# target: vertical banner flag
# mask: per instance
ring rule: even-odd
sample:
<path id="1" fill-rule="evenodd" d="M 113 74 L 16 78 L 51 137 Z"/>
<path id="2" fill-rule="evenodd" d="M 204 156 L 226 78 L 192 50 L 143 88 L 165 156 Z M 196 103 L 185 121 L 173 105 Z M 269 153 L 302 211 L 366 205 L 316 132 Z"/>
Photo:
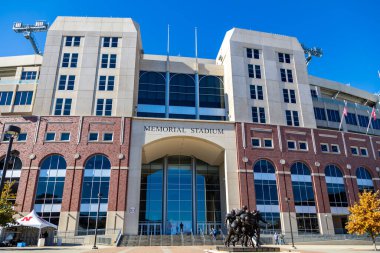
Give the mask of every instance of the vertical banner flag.
<path id="1" fill-rule="evenodd" d="M 347 108 L 347 103 L 348 102 L 344 101 L 344 105 L 345 103 L 344 108 L 342 114 L 341 120 L 340 122 L 339 129 L 338 131 L 342 130 L 341 129 L 344 117 L 347 116 L 348 111 Z"/>

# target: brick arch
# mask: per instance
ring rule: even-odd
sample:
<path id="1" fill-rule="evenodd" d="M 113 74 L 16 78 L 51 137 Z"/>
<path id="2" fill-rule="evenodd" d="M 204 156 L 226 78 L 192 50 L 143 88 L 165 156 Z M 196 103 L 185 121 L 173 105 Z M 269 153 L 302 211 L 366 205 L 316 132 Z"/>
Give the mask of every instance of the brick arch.
<path id="1" fill-rule="evenodd" d="M 38 168 L 41 168 L 42 163 L 48 158 L 51 156 L 58 155 L 56 156 L 61 156 L 64 160 L 66 164 L 66 168 L 67 166 L 67 162 L 65 156 L 59 153 L 52 153 L 45 155 L 45 156 L 38 160 Z"/>
<path id="2" fill-rule="evenodd" d="M 107 155 L 103 153 L 94 153 L 89 155 L 85 158 L 87 159 L 84 159 L 82 164 L 81 165 L 83 168 L 84 169 L 87 162 L 93 157 L 97 155 L 101 155 L 107 158 L 110 163 L 110 164 L 112 168 L 112 163 L 110 157 Z"/>
<path id="3" fill-rule="evenodd" d="M 305 166 L 309 169 L 310 175 L 310 177 L 313 172 L 312 170 L 312 166 L 310 166 L 308 162 L 300 160 L 297 160 L 293 161 L 291 164 L 290 162 L 289 170 L 291 174 L 291 168 L 297 163 L 301 163 L 305 165 L 307 165 Z"/>
<path id="4" fill-rule="evenodd" d="M 345 171 L 337 164 L 333 163 L 329 163 L 324 166 L 324 171 L 323 171 L 326 176 L 326 170 L 328 166 L 334 166 L 341 172 L 343 179 L 345 175 Z"/>
<path id="5" fill-rule="evenodd" d="M 268 158 L 258 158 L 252 162 L 253 166 L 252 164 L 252 170 L 254 170 L 254 165 L 255 167 L 256 163 L 262 160 L 265 160 L 271 163 L 275 170 L 275 174 L 278 170 L 278 169 L 275 162 L 272 159 Z"/>
<path id="6" fill-rule="evenodd" d="M 375 178 L 376 178 L 376 174 L 375 173 L 372 169 L 367 166 L 363 165 L 361 165 L 357 166 L 355 169 L 354 167 L 353 174 L 355 176 L 357 176 L 357 171 L 359 168 L 363 168 L 370 174 L 372 181 L 374 177 Z"/>

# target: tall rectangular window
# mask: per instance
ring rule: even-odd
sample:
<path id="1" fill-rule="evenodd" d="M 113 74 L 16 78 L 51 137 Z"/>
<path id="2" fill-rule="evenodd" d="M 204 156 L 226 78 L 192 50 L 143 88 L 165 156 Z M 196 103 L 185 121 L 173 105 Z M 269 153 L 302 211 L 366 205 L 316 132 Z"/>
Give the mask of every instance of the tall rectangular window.
<path id="1" fill-rule="evenodd" d="M 328 109 L 326 110 L 327 114 L 328 121 L 335 122 L 340 122 L 340 118 L 339 111 L 330 109 Z"/>
<path id="2" fill-rule="evenodd" d="M 248 64 L 248 74 L 250 78 L 254 78 L 261 79 L 261 69 L 260 65 L 256 65 Z"/>
<path id="3" fill-rule="evenodd" d="M 256 85 L 258 86 L 254 85 L 250 85 L 250 91 L 251 99 L 254 99 L 263 100 L 263 90 L 262 86 Z"/>
<path id="4" fill-rule="evenodd" d="M 246 50 L 247 54 L 247 58 L 251 58 L 258 59 L 260 58 L 259 51 L 260 50 L 256 49 L 247 48 Z"/>
<path id="5" fill-rule="evenodd" d="M 114 88 L 114 84 L 115 76 L 100 76 L 99 79 L 99 83 L 98 90 L 103 91 L 107 90 L 108 91 L 112 91 Z"/>
<path id="6" fill-rule="evenodd" d="M 16 95 L 14 104 L 17 105 L 31 105 L 33 95 L 33 91 L 20 91 L 16 92 Z"/>
<path id="7" fill-rule="evenodd" d="M 314 107 L 314 109 L 315 119 L 320 120 L 324 120 L 325 122 L 326 118 L 325 110 L 324 108 Z"/>
<path id="8" fill-rule="evenodd" d="M 117 37 L 104 37 L 103 40 L 103 47 L 111 47 L 115 48 L 118 47 L 118 42 L 119 38 Z"/>
<path id="9" fill-rule="evenodd" d="M 37 71 L 23 71 L 21 75 L 21 80 L 35 80 L 37 76 Z"/>
<path id="10" fill-rule="evenodd" d="M 286 82 L 288 82 L 293 83 L 293 79 L 292 70 L 288 69 L 282 69 L 281 67 L 280 72 L 281 81 Z"/>
<path id="11" fill-rule="evenodd" d="M 80 45 L 81 37 L 79 36 L 66 36 L 65 45 L 65 46 L 72 47 L 70 46 L 79 47 Z"/>
<path id="12" fill-rule="evenodd" d="M 278 54 L 279 62 L 284 63 L 290 63 L 290 56 L 289 54 L 279 53 Z"/>
<path id="13" fill-rule="evenodd" d="M 287 124 L 289 126 L 299 126 L 299 118 L 298 113 L 297 111 L 293 111 L 287 110 L 285 111 Z"/>
<path id="14" fill-rule="evenodd" d="M 287 103 L 296 103 L 296 101 L 295 90 L 291 89 L 283 89 L 283 94 L 284 102 Z"/>
<path id="15" fill-rule="evenodd" d="M 78 57 L 78 53 L 71 53 L 73 54 L 68 53 L 64 53 L 61 67 L 68 67 L 75 68 L 77 67 Z"/>
<path id="16" fill-rule="evenodd" d="M 285 103 L 289 103 L 289 93 L 288 89 L 283 89 L 283 95 L 284 101 Z"/>
<path id="17" fill-rule="evenodd" d="M 10 105 L 12 100 L 13 94 L 13 92 L 8 92 L 2 91 L 4 92 L 0 92 L 0 106 L 3 105 Z"/>
<path id="18" fill-rule="evenodd" d="M 352 113 L 347 113 L 347 116 L 345 116 L 346 123 L 352 125 L 358 125 L 356 117 L 356 114 Z"/>
<path id="19" fill-rule="evenodd" d="M 99 116 L 111 116 L 112 114 L 112 99 L 97 99 L 96 111 L 96 115 Z"/>
<path id="20" fill-rule="evenodd" d="M 116 54 L 102 54 L 101 63 L 101 68 L 116 68 Z"/>
<path id="21" fill-rule="evenodd" d="M 75 79 L 75 75 L 68 75 L 70 76 L 65 75 L 61 75 L 59 81 L 58 90 L 74 90 Z"/>
<path id="22" fill-rule="evenodd" d="M 54 115 L 62 115 L 66 116 L 70 115 L 71 109 L 72 99 L 70 98 L 62 99 L 64 98 L 57 98 L 56 101 Z"/>
<path id="23" fill-rule="evenodd" d="M 266 123 L 265 113 L 265 109 L 262 107 L 252 107 L 252 121 L 255 123 Z"/>

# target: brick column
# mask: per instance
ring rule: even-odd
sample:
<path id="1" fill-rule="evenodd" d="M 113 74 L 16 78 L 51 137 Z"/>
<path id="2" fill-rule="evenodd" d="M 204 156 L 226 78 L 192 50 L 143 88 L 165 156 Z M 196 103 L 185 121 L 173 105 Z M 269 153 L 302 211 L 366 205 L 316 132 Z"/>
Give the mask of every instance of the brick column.
<path id="1" fill-rule="evenodd" d="M 107 222 L 106 226 L 107 232 L 112 233 L 111 229 L 112 230 L 124 230 L 125 217 L 127 196 L 128 178 L 128 170 L 125 168 L 112 168 L 111 171 L 110 180 L 108 201 Z"/>
<path id="2" fill-rule="evenodd" d="M 315 199 L 317 213 L 331 213 L 330 205 L 329 203 L 327 186 L 326 181 L 324 174 L 314 173 L 312 175 L 312 181 Z"/>
<path id="3" fill-rule="evenodd" d="M 33 167 L 24 169 L 22 169 L 20 177 L 19 185 L 17 193 L 16 202 L 16 211 L 20 212 L 27 213 L 31 212 L 34 208 L 34 202 L 36 189 L 37 185 L 38 175 L 38 167 Z"/>
<path id="4" fill-rule="evenodd" d="M 256 201 L 254 185 L 254 180 L 253 171 L 251 170 L 246 170 L 248 171 L 243 170 L 242 172 L 239 172 L 239 177 L 240 185 L 239 183 L 241 200 L 240 199 L 241 206 L 245 205 L 248 206 L 249 210 L 255 210 L 256 208 Z"/>
<path id="5" fill-rule="evenodd" d="M 349 175 L 345 175 L 344 178 L 345 188 L 348 202 L 349 206 L 353 206 L 356 201 L 357 195 L 357 188 L 356 177 L 353 178 L 353 177 Z M 355 186 L 353 185 L 356 184 Z"/>
<path id="6" fill-rule="evenodd" d="M 278 165 L 279 170 L 276 173 L 276 181 L 278 193 L 280 213 L 282 233 L 290 235 L 290 223 L 291 225 L 293 234 L 296 235 L 298 234 L 296 215 L 295 209 L 293 192 L 290 172 L 281 165 Z M 289 198 L 290 200 L 289 205 L 285 198 Z M 289 218 L 289 213 L 290 215 L 290 221 Z"/>
<path id="7" fill-rule="evenodd" d="M 59 226 L 58 230 L 61 232 L 69 232 L 68 236 L 69 235 L 74 235 L 75 231 L 76 231 L 79 219 L 80 204 L 82 185 L 84 171 L 82 167 L 68 167 L 66 170 L 65 182 L 64 187 Z"/>
<path id="8" fill-rule="evenodd" d="M 324 235 L 334 235 L 334 226 L 331 211 L 328 195 L 328 193 L 325 175 L 324 173 L 312 173 L 312 181 L 315 199 L 317 216 L 318 217 L 319 227 L 320 233 Z M 318 172 L 320 170 L 315 170 Z"/>

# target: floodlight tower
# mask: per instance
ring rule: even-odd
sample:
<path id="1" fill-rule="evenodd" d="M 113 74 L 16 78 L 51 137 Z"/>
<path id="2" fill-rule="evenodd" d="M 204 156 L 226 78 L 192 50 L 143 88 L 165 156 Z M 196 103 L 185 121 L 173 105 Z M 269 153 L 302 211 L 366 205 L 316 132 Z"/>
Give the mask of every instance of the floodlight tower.
<path id="1" fill-rule="evenodd" d="M 36 32 L 44 32 L 48 30 L 49 25 L 47 22 L 43 21 L 36 21 L 34 25 L 26 25 L 21 22 L 15 22 L 12 29 L 17 33 L 22 33 L 27 40 L 29 40 L 32 46 L 35 53 L 42 56 L 42 52 L 39 50 L 34 37 L 33 33 Z"/>
<path id="2" fill-rule="evenodd" d="M 301 44 L 302 47 L 304 51 L 305 55 L 307 55 L 306 60 L 307 67 L 313 57 L 311 56 L 322 57 L 323 53 L 322 49 L 316 47 L 308 48 L 303 44 Z"/>

